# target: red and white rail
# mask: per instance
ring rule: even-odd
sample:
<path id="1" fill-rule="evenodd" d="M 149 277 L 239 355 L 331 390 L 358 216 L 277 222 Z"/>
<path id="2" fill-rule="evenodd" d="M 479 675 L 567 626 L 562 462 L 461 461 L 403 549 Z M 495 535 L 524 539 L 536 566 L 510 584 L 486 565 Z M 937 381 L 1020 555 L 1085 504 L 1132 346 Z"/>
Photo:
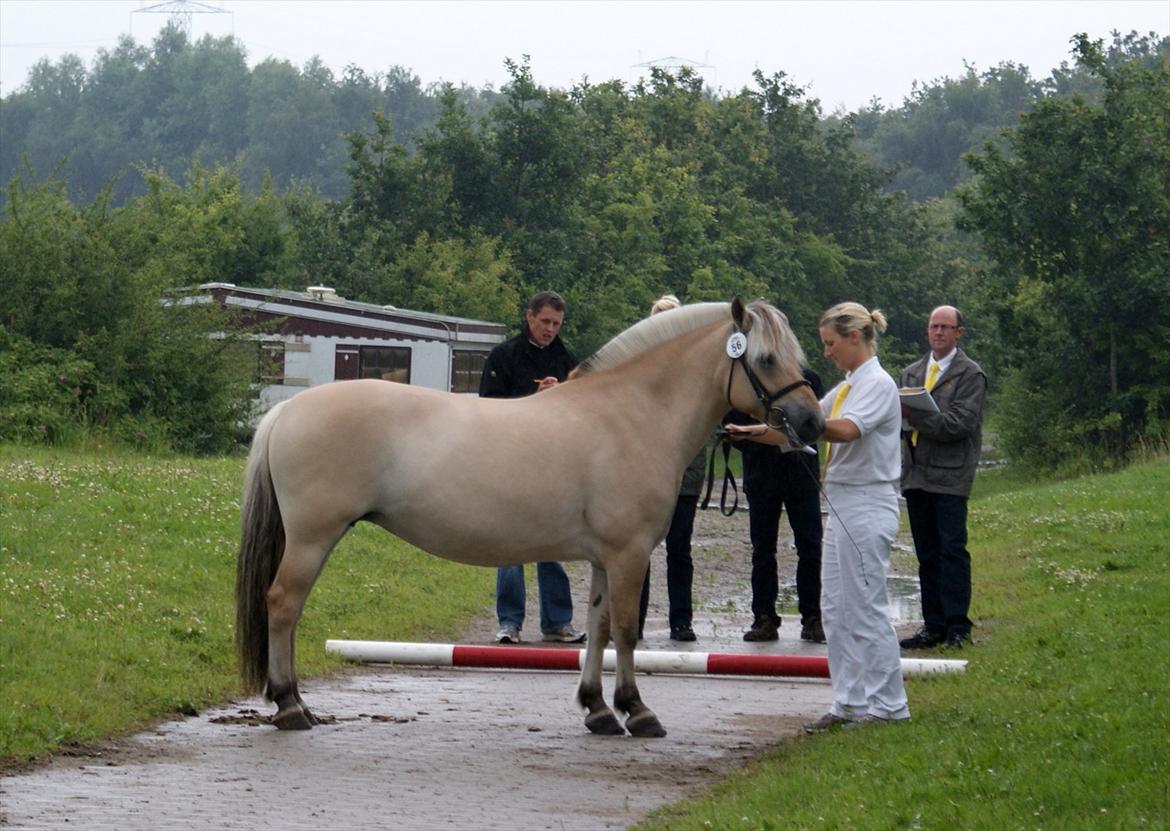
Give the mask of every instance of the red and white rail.
<path id="1" fill-rule="evenodd" d="M 585 649 L 558 647 L 490 646 L 329 639 L 326 643 L 326 652 L 354 661 L 369 663 L 388 663 L 429 666 L 543 670 L 580 670 L 584 661 Z M 671 674 L 699 674 L 829 678 L 827 657 L 819 655 L 738 654 L 689 651 L 634 650 L 636 672 Z M 901 658 L 903 675 L 907 677 L 962 672 L 966 670 L 967 660 Z M 608 649 L 604 652 L 603 669 L 611 671 L 616 668 L 616 650 Z"/>

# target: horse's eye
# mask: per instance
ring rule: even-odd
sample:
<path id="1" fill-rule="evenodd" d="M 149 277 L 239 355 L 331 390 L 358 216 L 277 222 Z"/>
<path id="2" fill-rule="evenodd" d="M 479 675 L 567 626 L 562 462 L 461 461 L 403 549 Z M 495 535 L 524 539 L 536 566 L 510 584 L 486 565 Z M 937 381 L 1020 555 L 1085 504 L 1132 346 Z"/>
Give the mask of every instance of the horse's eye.
<path id="1" fill-rule="evenodd" d="M 758 363 L 765 368 L 771 368 L 774 363 L 774 358 L 772 354 L 768 353 L 763 355 L 758 359 Z"/>

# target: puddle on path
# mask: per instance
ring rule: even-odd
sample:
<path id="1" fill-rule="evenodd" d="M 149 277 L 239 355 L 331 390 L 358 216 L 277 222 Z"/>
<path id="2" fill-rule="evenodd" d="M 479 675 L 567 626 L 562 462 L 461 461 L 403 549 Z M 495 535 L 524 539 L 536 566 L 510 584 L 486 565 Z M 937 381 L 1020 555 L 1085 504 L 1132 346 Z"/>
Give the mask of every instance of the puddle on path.
<path id="1" fill-rule="evenodd" d="M 894 575 L 887 578 L 887 587 L 889 598 L 889 615 L 895 626 L 921 620 L 921 598 L 917 576 Z M 779 606 L 787 614 L 797 612 L 797 595 L 795 583 L 780 586 Z"/>

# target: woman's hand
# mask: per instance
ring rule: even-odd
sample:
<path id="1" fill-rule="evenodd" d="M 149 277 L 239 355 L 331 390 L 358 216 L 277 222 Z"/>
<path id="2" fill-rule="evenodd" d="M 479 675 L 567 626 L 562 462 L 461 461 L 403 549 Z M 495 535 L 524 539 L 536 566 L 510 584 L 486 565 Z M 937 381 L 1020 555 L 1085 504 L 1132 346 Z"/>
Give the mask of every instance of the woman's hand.
<path id="1" fill-rule="evenodd" d="M 752 425 L 726 424 L 725 427 L 728 436 L 734 440 L 748 438 L 761 437 L 770 429 L 764 424 L 758 423 Z"/>
<path id="2" fill-rule="evenodd" d="M 757 423 L 749 425 L 729 424 L 724 425 L 728 436 L 733 440 L 745 439 L 768 445 L 785 445 L 789 443 L 787 437 L 783 431 L 774 429 L 762 423 Z"/>

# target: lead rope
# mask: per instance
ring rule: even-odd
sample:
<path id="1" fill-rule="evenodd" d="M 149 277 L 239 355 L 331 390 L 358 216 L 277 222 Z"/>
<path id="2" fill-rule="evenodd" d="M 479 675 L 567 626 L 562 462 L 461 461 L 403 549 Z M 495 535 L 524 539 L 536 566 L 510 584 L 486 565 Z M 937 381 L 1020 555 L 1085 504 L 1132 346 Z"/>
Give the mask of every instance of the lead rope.
<path id="1" fill-rule="evenodd" d="M 734 476 L 731 472 L 729 463 L 731 448 L 730 441 L 725 432 L 719 430 L 716 434 L 719 438 L 719 444 L 722 448 L 725 469 L 720 500 L 720 513 L 726 517 L 731 517 L 738 508 L 738 490 Z M 714 473 L 716 457 L 716 452 L 713 450 L 709 457 L 706 492 L 700 505 L 701 510 L 708 510 L 714 480 Z M 727 508 L 727 494 L 729 484 L 733 492 L 733 502 L 729 511 Z"/>
<path id="2" fill-rule="evenodd" d="M 859 562 L 859 569 L 864 585 L 869 585 L 864 568 L 864 561 L 860 548 L 852 537 L 847 526 L 824 490 L 822 481 L 803 465 L 805 473 L 811 477 L 816 485 L 820 495 L 828 506 L 858 554 Z M 786 425 L 786 434 L 791 442 L 799 442 L 799 438 L 794 433 L 790 425 Z"/>

